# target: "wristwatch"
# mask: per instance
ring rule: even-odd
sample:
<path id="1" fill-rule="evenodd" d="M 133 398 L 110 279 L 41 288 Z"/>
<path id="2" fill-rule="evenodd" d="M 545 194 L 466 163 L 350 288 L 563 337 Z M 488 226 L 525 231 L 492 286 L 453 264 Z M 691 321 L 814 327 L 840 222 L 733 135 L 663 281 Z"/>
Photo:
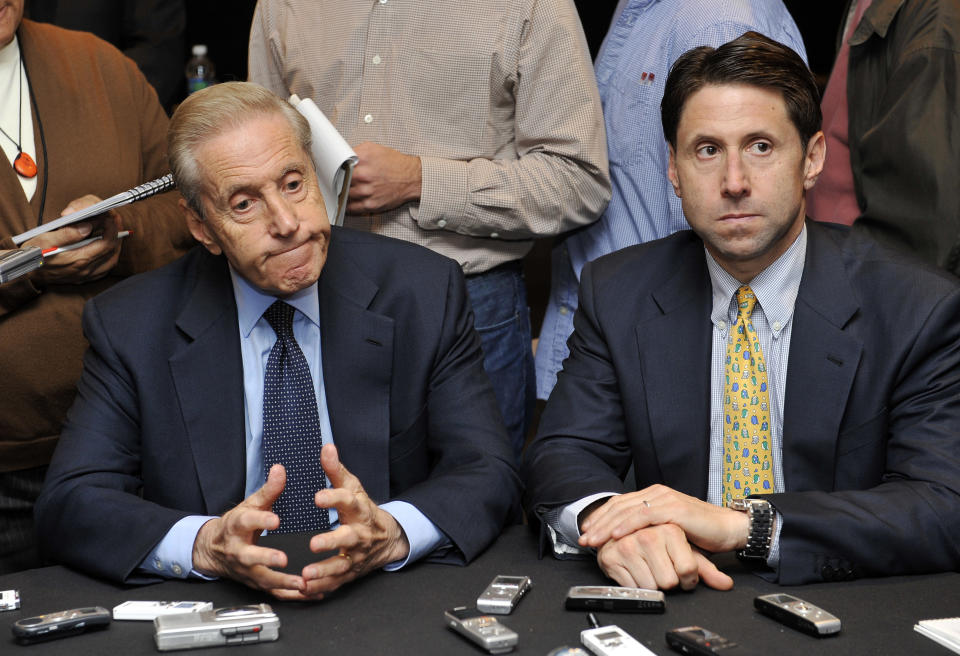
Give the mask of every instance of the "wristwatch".
<path id="1" fill-rule="evenodd" d="M 773 509 L 767 500 L 751 498 L 738 498 L 731 501 L 728 507 L 734 510 L 747 513 L 749 521 L 749 529 L 746 547 L 737 551 L 736 555 L 739 559 L 751 561 L 764 560 L 768 557 L 773 533 Z"/>

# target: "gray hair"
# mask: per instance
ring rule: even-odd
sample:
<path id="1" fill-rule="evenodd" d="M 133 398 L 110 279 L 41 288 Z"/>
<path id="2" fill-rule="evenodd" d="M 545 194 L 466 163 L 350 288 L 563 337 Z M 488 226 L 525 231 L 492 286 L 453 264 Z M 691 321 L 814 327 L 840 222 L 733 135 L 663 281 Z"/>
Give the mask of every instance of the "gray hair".
<path id="1" fill-rule="evenodd" d="M 209 140 L 227 131 L 241 127 L 252 118 L 279 114 L 285 117 L 292 130 L 299 145 L 312 163 L 311 150 L 311 130 L 308 122 L 292 105 L 261 86 L 248 82 L 227 82 L 208 87 L 192 94 L 180 105 L 172 116 L 167 135 L 168 161 L 179 190 L 189 206 L 203 218 L 200 196 L 202 188 L 201 170 L 196 158 L 196 149 Z"/>

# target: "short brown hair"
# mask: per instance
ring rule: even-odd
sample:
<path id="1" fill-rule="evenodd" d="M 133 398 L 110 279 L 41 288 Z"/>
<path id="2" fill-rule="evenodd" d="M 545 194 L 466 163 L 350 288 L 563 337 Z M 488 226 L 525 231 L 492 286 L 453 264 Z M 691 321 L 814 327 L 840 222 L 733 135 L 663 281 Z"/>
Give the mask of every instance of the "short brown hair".
<path id="1" fill-rule="evenodd" d="M 822 118 L 819 92 L 813 74 L 798 54 L 788 47 L 756 32 L 751 31 L 717 48 L 704 46 L 692 49 L 677 59 L 670 71 L 661 103 L 661 117 L 664 134 L 669 143 L 676 149 L 678 125 L 685 103 L 695 92 L 707 85 L 742 84 L 755 86 L 781 92 L 789 117 L 799 132 L 804 150 L 812 136 L 821 129 Z"/>
<path id="2" fill-rule="evenodd" d="M 228 82 L 211 86 L 190 95 L 177 109 L 171 119 L 167 136 L 168 160 L 179 190 L 189 206 L 202 218 L 203 213 L 200 201 L 201 183 L 201 173 L 195 154 L 197 148 L 208 140 L 228 130 L 238 128 L 253 117 L 278 114 L 286 118 L 298 143 L 311 161 L 311 130 L 308 122 L 292 105 L 261 86 L 248 82 Z"/>

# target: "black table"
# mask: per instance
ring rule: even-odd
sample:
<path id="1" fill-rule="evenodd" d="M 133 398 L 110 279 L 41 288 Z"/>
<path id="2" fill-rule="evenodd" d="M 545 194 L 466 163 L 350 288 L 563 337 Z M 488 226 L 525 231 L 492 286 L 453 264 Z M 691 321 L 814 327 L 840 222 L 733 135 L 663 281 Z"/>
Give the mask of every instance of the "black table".
<path id="1" fill-rule="evenodd" d="M 445 627 L 442 611 L 458 605 L 470 605 L 496 574 L 527 575 L 533 579 L 533 588 L 504 623 L 521 635 L 515 654 L 544 655 L 561 644 L 579 645 L 579 632 L 586 627 L 585 613 L 563 610 L 564 595 L 570 586 L 606 583 L 594 561 L 537 560 L 535 535 L 526 527 L 514 526 L 470 566 L 465 568 L 421 563 L 397 573 L 378 572 L 348 586 L 321 603 L 281 603 L 233 582 L 170 581 L 143 587 L 120 586 L 93 579 L 63 567 L 42 568 L 0 577 L 0 590 L 18 588 L 21 594 L 22 609 L 0 613 L 0 653 L 16 655 L 155 654 L 152 622 L 112 622 L 107 630 L 30 646 L 17 646 L 8 627 L 17 619 L 68 608 L 97 605 L 110 609 L 125 600 L 196 600 L 213 602 L 215 607 L 260 602 L 270 602 L 281 620 L 280 641 L 249 646 L 208 649 L 198 653 L 256 654 L 367 655 L 484 654 Z M 735 590 L 721 593 L 700 586 L 694 593 L 668 593 L 665 615 L 597 613 L 602 624 L 617 624 L 658 654 L 671 654 L 664 641 L 665 630 L 696 623 L 742 644 L 734 653 L 808 654 L 949 654 L 947 650 L 912 630 L 919 619 L 960 615 L 960 573 L 899 577 L 783 588 L 757 577 L 732 558 L 721 557 L 717 563 L 735 579 Z M 820 640 L 781 626 L 753 610 L 752 600 L 757 595 L 777 591 L 793 593 L 840 616 L 844 627 L 838 636 Z"/>

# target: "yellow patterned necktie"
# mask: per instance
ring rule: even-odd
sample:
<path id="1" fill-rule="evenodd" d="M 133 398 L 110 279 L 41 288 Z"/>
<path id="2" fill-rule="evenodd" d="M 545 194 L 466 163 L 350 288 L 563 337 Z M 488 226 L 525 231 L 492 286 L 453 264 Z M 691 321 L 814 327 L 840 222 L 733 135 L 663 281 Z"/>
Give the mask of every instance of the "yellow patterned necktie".
<path id="1" fill-rule="evenodd" d="M 745 498 L 752 494 L 773 493 L 772 452 L 768 388 L 765 362 L 755 330 L 750 318 L 756 303 L 756 298 L 749 286 L 744 285 L 737 290 L 738 318 L 728 337 L 725 361 L 724 404 L 723 505 L 727 505 L 735 498 Z"/>

